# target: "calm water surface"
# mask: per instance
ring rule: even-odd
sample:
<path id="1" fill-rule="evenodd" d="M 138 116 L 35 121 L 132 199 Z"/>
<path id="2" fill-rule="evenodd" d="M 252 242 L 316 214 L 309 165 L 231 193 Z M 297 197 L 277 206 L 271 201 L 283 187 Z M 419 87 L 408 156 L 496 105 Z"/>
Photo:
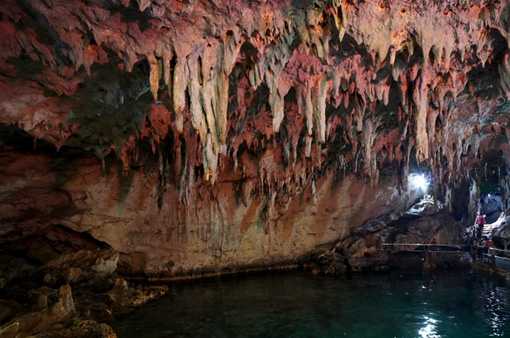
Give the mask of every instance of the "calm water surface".
<path id="1" fill-rule="evenodd" d="M 119 318 L 112 325 L 118 338 L 196 337 L 411 337 L 510 337 L 510 281 L 467 270 L 451 272 L 415 272 L 354 275 L 352 279 L 317 276 L 301 273 L 272 274 L 203 281 L 174 286 L 168 295 Z"/>

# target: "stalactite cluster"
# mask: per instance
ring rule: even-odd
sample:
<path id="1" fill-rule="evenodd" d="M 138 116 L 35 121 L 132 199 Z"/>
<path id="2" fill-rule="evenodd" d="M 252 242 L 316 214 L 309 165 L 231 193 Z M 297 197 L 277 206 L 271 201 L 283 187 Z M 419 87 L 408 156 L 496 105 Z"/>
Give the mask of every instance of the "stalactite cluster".
<path id="1" fill-rule="evenodd" d="M 101 158 L 114 151 L 124 164 L 124 174 L 128 175 L 141 142 L 149 142 L 161 169 L 170 161 L 177 185 L 192 185 L 200 176 L 214 184 L 229 160 L 241 172 L 247 161 L 244 151 L 249 151 L 256 165 L 261 189 L 285 178 L 310 183 L 323 167 L 364 174 L 376 186 L 381 173 L 415 161 L 427 167 L 442 167 L 440 180 L 457 177 L 464 156 L 482 157 L 487 148 L 480 145 L 496 134 L 508 140 L 507 120 L 503 118 L 510 89 L 508 3 L 496 1 L 436 1 L 369 1 L 358 3 L 347 1 L 279 2 L 249 1 L 243 4 L 233 1 L 136 1 L 137 7 L 126 1 L 39 1 L 6 1 L 1 8 L 2 51 L 0 55 L 1 84 L 5 97 L 0 104 L 0 123 L 14 123 L 38 139 L 46 139 L 58 147 L 69 145 L 92 149 Z M 267 150 L 279 158 L 265 163 Z M 510 160 L 508 147 L 501 145 L 504 156 Z M 274 173 L 273 163 L 281 163 L 278 173 Z M 172 149 L 159 145 L 167 139 Z M 100 129 L 101 120 L 110 128 Z"/>
<path id="2" fill-rule="evenodd" d="M 472 224 L 482 190 L 497 188 L 504 199 L 510 195 L 510 149 L 510 1 L 492 0 L 462 1 L 246 0 L 3 0 L 0 5 L 0 252 L 23 261 L 5 280 L 0 266 L 0 282 L 10 283 L 21 276 L 24 264 L 44 264 L 50 255 L 102 248 L 116 254 L 111 269 L 129 276 L 168 279 L 299 264 L 320 251 L 362 269 L 388 266 L 388 255 L 378 250 L 383 240 L 405 243 L 433 236 L 452 241 L 463 236 L 463 222 Z M 399 217 L 424 194 L 433 195 L 434 206 L 425 217 L 410 221 Z M 422 189 L 412 186 L 412 175 L 423 174 L 431 185 Z"/>
<path id="3" fill-rule="evenodd" d="M 220 253 L 229 230 L 225 206 L 214 204 L 230 195 L 223 188 L 231 183 L 238 205 L 246 207 L 251 219 L 259 218 L 265 234 L 281 231 L 275 224 L 309 193 L 311 206 L 318 207 L 323 181 L 330 177 L 339 182 L 348 175 L 360 176 L 370 188 L 377 188 L 382 179 L 401 190 L 407 190 L 407 176 L 411 171 L 429 171 L 436 195 L 451 200 L 451 189 L 442 186 L 479 181 L 485 165 L 485 179 L 498 169 L 498 179 L 503 182 L 510 159 L 508 118 L 510 85 L 509 39 L 510 5 L 507 1 L 306 1 L 160 0 L 20 1 L 8 0 L 0 4 L 0 92 L 0 124 L 13 125 L 33 136 L 35 147 L 42 138 L 60 148 L 67 147 L 93 153 L 102 163 L 102 171 L 105 176 L 113 160 L 119 167 L 118 202 L 122 204 L 134 179 L 147 186 L 160 211 L 167 202 L 177 218 L 174 232 L 186 239 L 186 223 L 196 218 L 198 238 L 216 238 L 210 249 Z M 207 229 L 203 225 L 204 218 L 211 222 Z"/>

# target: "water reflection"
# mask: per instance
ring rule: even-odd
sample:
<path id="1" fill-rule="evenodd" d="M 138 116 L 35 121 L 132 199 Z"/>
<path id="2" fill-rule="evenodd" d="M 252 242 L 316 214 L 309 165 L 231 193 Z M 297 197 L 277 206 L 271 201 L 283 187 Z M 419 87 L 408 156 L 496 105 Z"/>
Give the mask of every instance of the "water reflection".
<path id="1" fill-rule="evenodd" d="M 418 331 L 419 335 L 424 338 L 441 338 L 441 335 L 437 334 L 437 325 L 436 327 L 437 320 L 424 316 L 425 321 L 423 324 L 424 326 Z"/>
<path id="2" fill-rule="evenodd" d="M 489 335 L 492 337 L 499 337 L 504 335 L 502 329 L 504 327 L 507 317 L 506 312 L 503 310 L 506 306 L 505 292 L 501 288 L 494 285 L 488 285 L 491 289 L 481 294 L 480 297 L 481 302 L 483 302 L 485 310 L 488 313 L 484 321 L 492 328 L 493 332 Z"/>
<path id="3" fill-rule="evenodd" d="M 359 338 L 402 337 L 441 338 L 510 336 L 510 323 L 506 322 L 510 315 L 510 282 L 466 271 L 424 274 L 420 271 L 413 274 L 391 274 L 353 275 L 351 279 L 314 276 L 301 273 L 257 276 L 193 283 L 176 288 L 173 294 L 151 303 L 112 323 L 115 332 L 119 338 L 208 337 L 342 337 Z"/>

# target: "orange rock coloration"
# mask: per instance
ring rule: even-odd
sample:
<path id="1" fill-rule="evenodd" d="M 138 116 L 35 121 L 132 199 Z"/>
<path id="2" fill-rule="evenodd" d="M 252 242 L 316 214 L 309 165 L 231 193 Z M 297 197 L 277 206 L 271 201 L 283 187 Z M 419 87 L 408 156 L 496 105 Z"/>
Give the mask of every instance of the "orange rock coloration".
<path id="1" fill-rule="evenodd" d="M 86 234 L 120 252 L 119 265 L 127 274 L 169 277 L 293 263 L 312 252 L 317 246 L 346 238 L 352 229 L 377 216 L 406 209 L 420 194 L 406 183 L 409 172 L 427 171 L 434 182 L 431 191 L 459 219 L 476 213 L 477 185 L 484 180 L 494 180 L 507 193 L 510 156 L 509 134 L 510 60 L 510 3 L 506 1 L 329 1 L 140 0 L 4 0 L 0 5 L 0 160 L 0 244 L 8 248 L 40 234 L 55 242 L 55 226 Z M 457 200 L 465 202 L 458 211 Z M 358 255 L 368 254 L 364 246 Z"/>

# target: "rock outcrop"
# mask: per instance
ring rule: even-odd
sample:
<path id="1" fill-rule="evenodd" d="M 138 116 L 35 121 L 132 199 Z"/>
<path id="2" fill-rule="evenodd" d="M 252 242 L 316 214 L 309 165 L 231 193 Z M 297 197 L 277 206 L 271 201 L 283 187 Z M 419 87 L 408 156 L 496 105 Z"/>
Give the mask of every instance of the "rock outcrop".
<path id="1" fill-rule="evenodd" d="M 127 311 L 167 292 L 167 286 L 143 286 L 133 287 L 115 273 L 119 254 L 109 248 L 63 254 L 17 280 L 16 284 L 2 290 L 2 296 L 10 297 L 9 301 L 1 300 L 0 323 L 0 337 L 26 337 L 30 336 L 41 337 L 116 337 L 108 323 L 114 319 L 113 315 Z"/>

